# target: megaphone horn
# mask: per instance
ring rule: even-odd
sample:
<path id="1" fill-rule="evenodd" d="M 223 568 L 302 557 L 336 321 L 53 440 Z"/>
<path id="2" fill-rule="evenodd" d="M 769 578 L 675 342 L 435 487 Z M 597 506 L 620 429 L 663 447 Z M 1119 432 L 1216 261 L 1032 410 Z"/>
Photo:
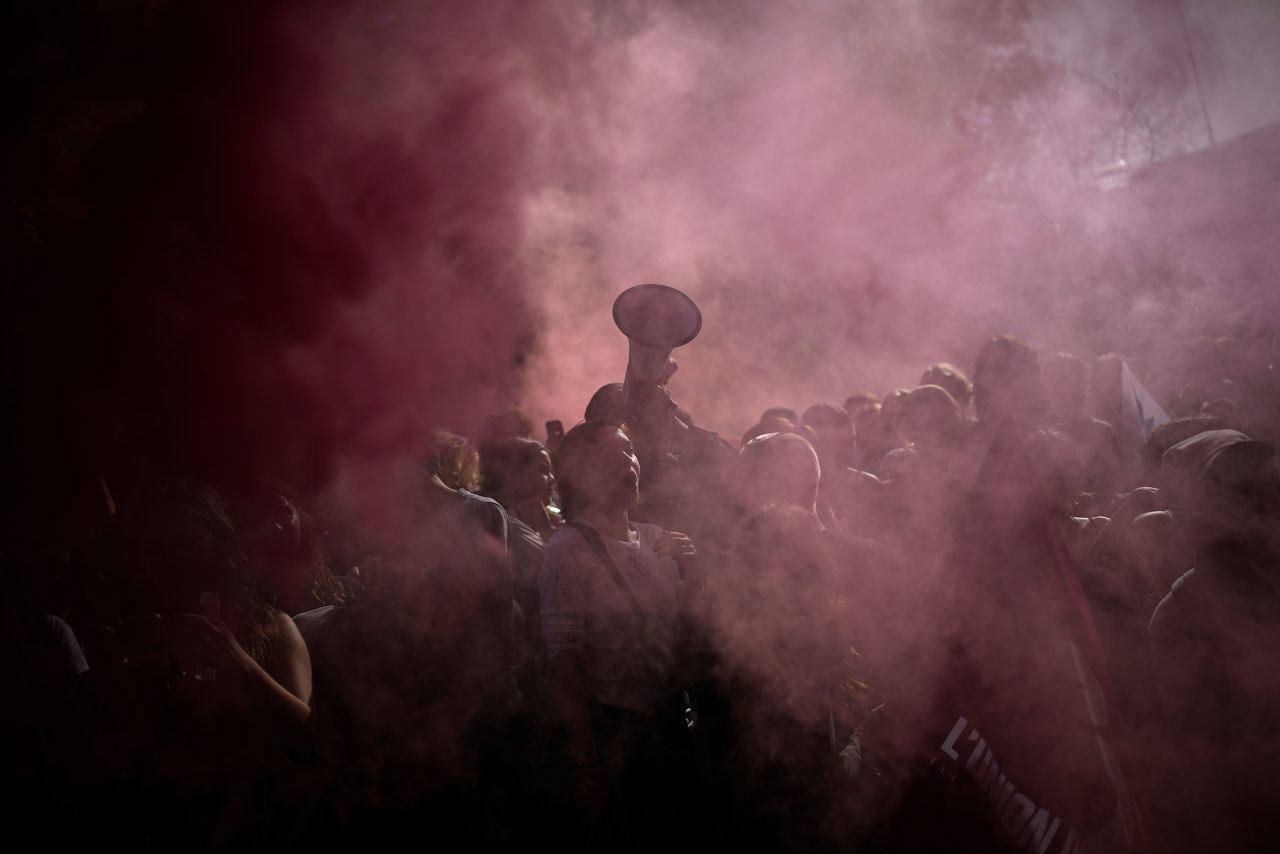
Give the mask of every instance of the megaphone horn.
<path id="1" fill-rule="evenodd" d="M 618 296 L 613 305 L 614 322 L 630 342 L 627 381 L 661 383 L 667 378 L 670 354 L 673 349 L 688 343 L 698 335 L 702 324 L 702 315 L 695 302 L 679 289 L 660 284 L 640 284 L 627 289 Z"/>

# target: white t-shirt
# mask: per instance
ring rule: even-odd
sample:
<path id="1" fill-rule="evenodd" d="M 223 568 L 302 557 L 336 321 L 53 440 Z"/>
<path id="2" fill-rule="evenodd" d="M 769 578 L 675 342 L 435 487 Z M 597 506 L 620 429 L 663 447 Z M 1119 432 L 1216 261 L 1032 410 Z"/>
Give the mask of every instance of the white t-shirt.
<path id="1" fill-rule="evenodd" d="M 653 709 L 673 689 L 668 677 L 673 660 L 681 582 L 675 559 L 658 557 L 653 546 L 664 530 L 648 523 L 632 523 L 639 539 L 635 542 L 623 542 L 599 535 L 625 583 L 629 586 L 646 618 L 640 619 L 588 541 L 574 527 L 564 526 L 551 537 L 539 583 L 542 631 L 550 659 L 566 649 L 583 653 L 588 697 L 597 703 L 635 711 Z"/>

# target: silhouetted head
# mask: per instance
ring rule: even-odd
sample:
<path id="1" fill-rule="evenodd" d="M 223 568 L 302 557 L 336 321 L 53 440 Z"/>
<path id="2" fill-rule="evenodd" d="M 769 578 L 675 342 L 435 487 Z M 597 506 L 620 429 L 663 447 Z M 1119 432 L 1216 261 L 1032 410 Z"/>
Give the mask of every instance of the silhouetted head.
<path id="1" fill-rule="evenodd" d="M 768 433 L 810 433 L 807 428 L 798 427 L 796 423 L 781 417 L 763 418 L 744 433 L 741 443 L 744 446 L 754 439 Z"/>
<path id="2" fill-rule="evenodd" d="M 760 417 L 761 422 L 778 418 L 784 419 L 794 424 L 798 424 L 801 420 L 799 415 L 795 410 L 788 407 L 778 406 L 766 409 Z"/>
<path id="3" fill-rule="evenodd" d="M 844 403 L 844 408 L 851 418 L 855 417 L 859 412 L 868 407 L 879 405 L 879 400 L 878 396 L 871 392 L 865 391 L 848 396 Z"/>
<path id="4" fill-rule="evenodd" d="M 567 519 L 572 520 L 578 515 L 593 508 L 605 513 L 622 512 L 632 509 L 639 503 L 640 465 L 634 446 L 626 428 L 603 422 L 584 422 L 568 432 L 558 447 L 553 461 L 557 475 L 562 509 Z"/>
<path id="5" fill-rule="evenodd" d="M 941 387 L 950 394 L 962 413 L 968 408 L 972 397 L 973 389 L 971 381 L 958 367 L 946 362 L 940 362 L 932 365 L 923 373 L 919 381 L 920 386 L 933 385 Z"/>
<path id="6" fill-rule="evenodd" d="M 745 445 L 740 454 L 742 481 L 747 505 L 757 507 L 767 504 L 792 504 L 812 513 L 815 509 L 821 472 L 818 456 L 812 445 L 801 436 L 791 433 L 771 433 L 757 437 Z"/>
<path id="7" fill-rule="evenodd" d="M 993 426 L 1008 416 L 1025 425 L 1034 425 L 1045 412 L 1046 404 L 1041 380 L 1039 361 L 1035 350 L 1012 336 L 1003 335 L 990 339 L 979 353 L 973 378 L 975 410 L 979 422 Z"/>
<path id="8" fill-rule="evenodd" d="M 1208 431 L 1226 429 L 1228 424 L 1220 419 L 1207 415 L 1196 415 L 1172 419 L 1155 426 L 1143 442 L 1140 452 L 1144 481 L 1148 485 L 1156 485 L 1159 476 L 1164 453 L 1175 445 L 1197 434 Z"/>
<path id="9" fill-rule="evenodd" d="M 528 438 L 507 438 L 497 442 L 482 455 L 483 494 L 495 499 L 505 507 L 510 508 L 523 501 L 534 500 L 545 507 L 550 502 L 555 483 L 550 455 L 541 442 Z"/>
<path id="10" fill-rule="evenodd" d="M 964 421 L 957 403 L 945 389 L 934 385 L 924 385 L 910 392 L 903 400 L 898 412 L 897 421 L 899 436 L 925 450 L 953 446 L 960 441 Z"/>
<path id="11" fill-rule="evenodd" d="M 233 518 L 245 555 L 252 567 L 263 594 L 285 610 L 300 610 L 317 603 L 335 604 L 344 598 L 344 593 L 331 571 L 324 539 L 311 514 L 305 509 L 297 492 L 279 481 L 262 484 L 250 493 L 238 497 L 231 504 Z"/>
<path id="12" fill-rule="evenodd" d="M 1176 520 L 1193 546 L 1198 549 L 1225 546 L 1270 550 L 1280 509 L 1280 473 L 1276 466 L 1273 447 L 1234 430 L 1212 430 L 1199 433 L 1173 446 L 1164 454 L 1160 480 Z"/>

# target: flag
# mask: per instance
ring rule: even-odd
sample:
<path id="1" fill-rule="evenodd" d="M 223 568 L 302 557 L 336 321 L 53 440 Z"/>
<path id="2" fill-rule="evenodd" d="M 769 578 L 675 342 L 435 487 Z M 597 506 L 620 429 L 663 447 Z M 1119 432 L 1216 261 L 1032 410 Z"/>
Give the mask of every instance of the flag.
<path id="1" fill-rule="evenodd" d="M 1145 386 L 1137 379 L 1126 362 L 1121 362 L 1121 407 L 1122 423 L 1118 426 L 1127 445 L 1140 446 L 1155 427 L 1170 420 L 1168 413 Z"/>
<path id="2" fill-rule="evenodd" d="M 1074 567 L 1038 487 L 1034 471 L 1017 430 L 1008 421 L 1000 428 L 982 467 L 966 513 L 955 532 L 936 622 L 945 659 L 937 693 L 919 722 L 930 770 L 919 818 L 950 834 L 949 850 L 1027 850 L 1047 854 L 1073 854 L 1085 847 L 1129 852 L 1142 846 L 1134 800 L 1111 745 L 1119 733 L 1104 655 Z"/>

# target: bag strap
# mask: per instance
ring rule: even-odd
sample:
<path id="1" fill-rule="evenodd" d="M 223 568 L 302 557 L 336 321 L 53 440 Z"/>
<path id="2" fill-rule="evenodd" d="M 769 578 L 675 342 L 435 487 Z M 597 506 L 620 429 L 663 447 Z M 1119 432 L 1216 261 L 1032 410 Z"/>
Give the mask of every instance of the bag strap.
<path id="1" fill-rule="evenodd" d="M 607 570 L 611 578 L 637 616 L 645 617 L 646 613 L 637 600 L 630 586 L 622 575 L 596 530 L 580 523 L 571 522 L 567 524 L 578 531 L 592 548 L 597 557 Z"/>
<path id="2" fill-rule="evenodd" d="M 604 565 L 614 583 L 627 601 L 636 616 L 642 619 L 657 617 L 643 610 L 634 593 L 609 553 L 599 534 L 595 529 L 580 523 L 570 522 L 566 524 L 578 531 L 592 548 L 600 562 Z M 691 689 L 685 688 L 680 695 L 684 726 L 690 733 L 699 727 L 699 713 Z"/>

